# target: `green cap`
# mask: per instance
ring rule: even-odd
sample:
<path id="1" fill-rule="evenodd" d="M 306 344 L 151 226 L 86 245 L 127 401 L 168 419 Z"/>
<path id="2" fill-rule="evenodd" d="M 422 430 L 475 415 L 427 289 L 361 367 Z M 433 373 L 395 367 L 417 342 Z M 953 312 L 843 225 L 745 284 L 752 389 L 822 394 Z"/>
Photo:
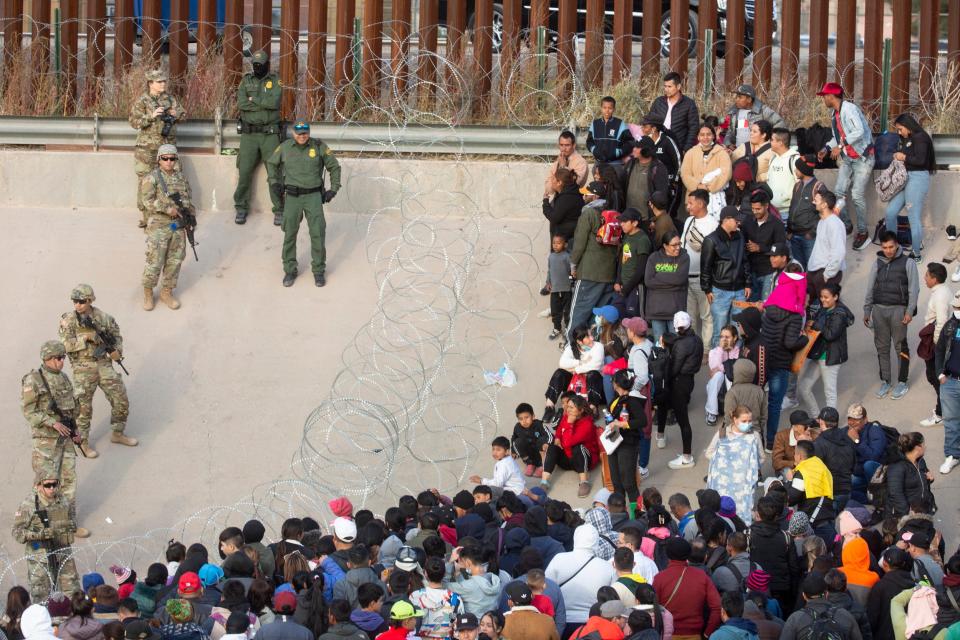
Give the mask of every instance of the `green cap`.
<path id="1" fill-rule="evenodd" d="M 262 64 L 268 62 L 269 60 L 268 54 L 264 51 L 259 51 L 254 53 L 251 60 L 254 63 Z"/>
<path id="2" fill-rule="evenodd" d="M 40 354 L 43 361 L 53 357 L 66 356 L 65 346 L 60 341 L 54 340 L 50 340 L 43 343 Z"/>
<path id="3" fill-rule="evenodd" d="M 147 81 L 166 81 L 168 77 L 167 73 L 161 69 L 156 69 L 147 72 L 146 77 Z"/>
<path id="4" fill-rule="evenodd" d="M 424 617 L 424 610 L 416 609 L 409 602 L 403 601 L 398 601 L 391 606 L 390 615 L 391 619 L 399 621 L 417 617 Z"/>

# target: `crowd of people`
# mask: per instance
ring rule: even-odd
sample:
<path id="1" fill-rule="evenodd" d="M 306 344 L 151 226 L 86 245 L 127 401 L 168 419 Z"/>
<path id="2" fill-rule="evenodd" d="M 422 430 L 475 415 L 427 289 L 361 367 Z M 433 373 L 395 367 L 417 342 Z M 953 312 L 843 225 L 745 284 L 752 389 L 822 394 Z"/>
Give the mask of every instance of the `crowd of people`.
<path id="1" fill-rule="evenodd" d="M 868 246 L 865 193 L 879 155 L 863 112 L 832 82 L 819 92 L 831 113 L 831 137 L 810 153 L 798 153 L 784 119 L 742 84 L 725 118 L 701 117 L 696 103 L 682 93 L 678 74 L 664 78 L 664 92 L 636 128 L 615 117 L 615 100 L 606 97 L 585 141 L 596 163 L 591 170 L 566 131 L 544 186 L 543 208 L 552 237 L 543 294 L 550 296 L 551 333 L 563 352 L 544 392 L 543 414 L 522 402 L 512 434 L 491 440 L 492 476 L 470 476 L 471 487 L 448 497 L 433 489 L 403 496 L 380 517 L 342 497 L 329 501 L 334 520 L 323 525 L 314 517 L 289 518 L 271 544 L 261 521 L 237 522 L 221 531 L 216 552 L 170 540 L 163 562 L 76 575 L 67 541 L 52 551 L 37 543 L 62 521 L 65 539 L 76 533 L 75 512 L 56 475 L 38 471 L 34 497 L 22 505 L 13 534 L 45 562 L 28 590 L 17 585 L 9 591 L 0 630 L 8 639 L 257 640 L 390 640 L 412 638 L 510 640 L 755 640 L 954 640 L 960 636 L 960 551 L 950 554 L 933 517 L 937 510 L 922 432 L 900 432 L 869 417 L 862 402 L 837 410 L 839 374 L 848 357 L 847 334 L 857 319 L 840 295 L 849 234 L 855 251 Z M 880 246 L 866 285 L 862 321 L 873 333 L 879 363 L 877 399 L 908 394 L 908 328 L 920 311 L 921 211 L 935 162 L 930 136 L 906 113 L 896 119 L 898 141 L 888 160 L 905 172 L 874 240 Z M 960 310 L 960 294 L 950 293 L 945 264 L 928 262 L 922 280 L 931 291 L 916 349 L 938 400 L 924 426 L 944 425 L 944 475 L 960 463 Z M 705 485 L 692 497 L 645 486 L 652 447 L 667 448 L 667 426 L 680 428 L 680 452 L 667 465 L 674 470 L 696 466 L 689 404 L 698 380 L 706 386 L 706 423 L 712 428 Z M 550 495 L 564 471 L 576 472 L 578 506 Z M 814 172 L 832 159 L 841 167 L 835 194 Z M 52 363 L 64 360 L 60 343 L 44 346 Z"/>

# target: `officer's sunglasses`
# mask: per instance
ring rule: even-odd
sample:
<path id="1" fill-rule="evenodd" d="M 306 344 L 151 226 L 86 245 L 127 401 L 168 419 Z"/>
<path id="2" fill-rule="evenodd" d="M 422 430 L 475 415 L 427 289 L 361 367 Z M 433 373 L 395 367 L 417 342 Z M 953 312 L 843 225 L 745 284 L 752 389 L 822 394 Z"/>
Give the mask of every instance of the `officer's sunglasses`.
<path id="1" fill-rule="evenodd" d="M 306 126 L 295 126 L 293 130 L 297 133 L 308 133 L 310 130 L 310 128 Z"/>
<path id="2" fill-rule="evenodd" d="M 178 156 L 160 156 L 159 160 L 163 161 L 168 162 L 176 161 L 177 157 Z"/>
<path id="3" fill-rule="evenodd" d="M 55 482 L 48 482 L 42 483 L 42 487 L 45 488 L 50 489 L 55 488 L 59 486 L 59 482 L 57 481 L 53 481 Z"/>

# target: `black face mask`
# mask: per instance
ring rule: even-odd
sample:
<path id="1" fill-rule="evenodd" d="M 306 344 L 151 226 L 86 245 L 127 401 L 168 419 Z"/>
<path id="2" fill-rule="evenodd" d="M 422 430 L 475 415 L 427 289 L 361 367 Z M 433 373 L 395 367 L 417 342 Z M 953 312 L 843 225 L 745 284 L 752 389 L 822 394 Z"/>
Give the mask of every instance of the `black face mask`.
<path id="1" fill-rule="evenodd" d="M 253 72 L 254 76 L 261 79 L 266 76 L 269 72 L 269 63 L 252 63 Z"/>

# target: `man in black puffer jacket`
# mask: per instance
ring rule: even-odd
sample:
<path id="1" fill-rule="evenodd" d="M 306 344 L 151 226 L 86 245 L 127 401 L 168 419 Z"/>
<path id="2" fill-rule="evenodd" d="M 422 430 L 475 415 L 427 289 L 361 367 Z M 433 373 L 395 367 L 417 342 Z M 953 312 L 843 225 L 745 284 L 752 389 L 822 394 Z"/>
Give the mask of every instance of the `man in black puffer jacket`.
<path id="1" fill-rule="evenodd" d="M 817 419 L 820 425 L 821 431 L 814 444 L 816 454 L 828 468 L 833 478 L 833 485 L 834 507 L 838 514 L 844 510 L 852 489 L 852 477 L 856 464 L 856 446 L 848 434 L 848 427 L 838 428 L 839 414 L 835 408 L 825 406 L 820 412 Z"/>
<path id="2" fill-rule="evenodd" d="M 756 511 L 760 519 L 752 524 L 750 530 L 750 561 L 762 567 L 770 576 L 770 593 L 784 608 L 784 618 L 792 612 L 790 607 L 796 600 L 794 589 L 801 572 L 800 562 L 796 552 L 796 547 L 789 535 L 780 528 L 778 521 L 784 504 L 771 496 L 764 496 L 757 501 Z"/>
<path id="3" fill-rule="evenodd" d="M 768 452 L 772 451 L 772 444 L 776 433 L 779 429 L 779 420 L 784 397 L 786 393 L 791 366 L 795 352 L 807 345 L 808 338 L 803 332 L 803 316 L 771 303 L 764 310 L 761 326 L 760 341 L 764 349 L 765 358 L 761 368 L 768 384 L 768 416 L 765 445 Z"/>
<path id="4" fill-rule="evenodd" d="M 668 467 L 675 470 L 694 466 L 695 462 L 692 453 L 692 433 L 688 413 L 688 407 L 694 387 L 694 377 L 701 367 L 704 350 L 703 342 L 691 328 L 691 317 L 684 311 L 679 311 L 674 314 L 673 324 L 676 335 L 666 334 L 661 339 L 669 352 L 668 391 L 667 402 L 657 407 L 657 448 L 664 448 L 666 444 L 665 434 L 666 418 L 668 410 L 673 410 L 681 431 L 683 449 L 681 455 L 668 463 Z"/>
<path id="5" fill-rule="evenodd" d="M 699 111 L 696 102 L 683 94 L 681 90 L 682 78 L 678 72 L 670 72 L 664 76 L 663 81 L 664 94 L 654 99 L 649 110 L 650 115 L 659 116 L 671 133 L 679 148 L 681 156 L 696 144 L 700 123 Z M 665 123 L 669 112 L 669 124 Z"/>

